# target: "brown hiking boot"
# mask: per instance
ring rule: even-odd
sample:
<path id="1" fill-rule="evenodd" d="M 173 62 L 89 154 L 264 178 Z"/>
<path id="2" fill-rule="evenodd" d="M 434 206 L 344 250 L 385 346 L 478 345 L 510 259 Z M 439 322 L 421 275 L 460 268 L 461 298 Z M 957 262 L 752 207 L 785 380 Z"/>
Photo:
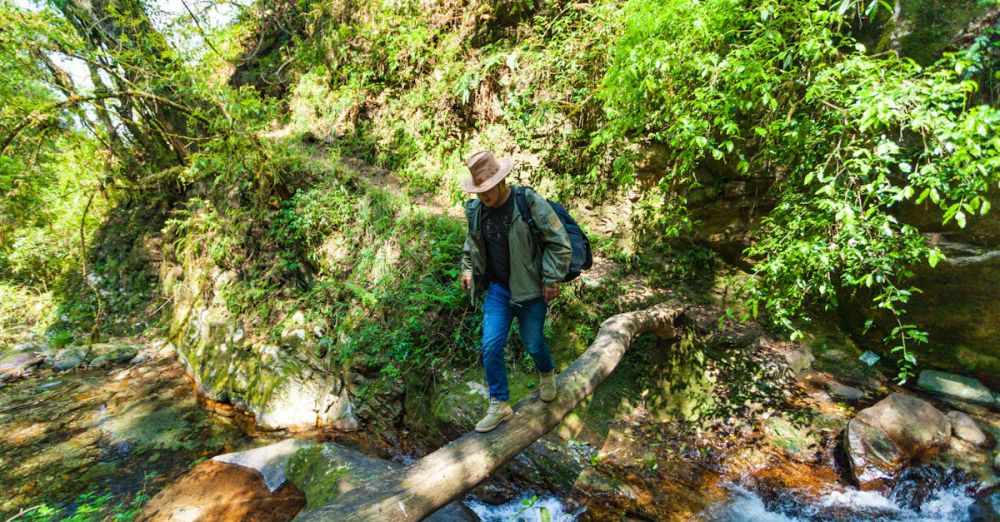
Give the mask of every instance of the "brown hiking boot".
<path id="1" fill-rule="evenodd" d="M 556 375 L 554 371 L 539 374 L 539 395 L 542 400 L 546 402 L 551 402 L 557 396 Z"/>
<path id="2" fill-rule="evenodd" d="M 513 411 L 508 401 L 500 401 L 491 397 L 488 410 L 485 417 L 475 426 L 476 431 L 483 433 L 491 431 L 505 421 L 513 417 Z"/>

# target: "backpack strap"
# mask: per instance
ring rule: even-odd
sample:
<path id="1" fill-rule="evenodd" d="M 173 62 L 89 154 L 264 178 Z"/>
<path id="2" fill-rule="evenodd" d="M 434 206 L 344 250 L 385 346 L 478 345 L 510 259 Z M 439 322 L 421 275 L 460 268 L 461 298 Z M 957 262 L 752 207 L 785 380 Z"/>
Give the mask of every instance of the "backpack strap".
<path id="1" fill-rule="evenodd" d="M 540 237 L 541 233 L 530 211 L 525 194 L 526 187 L 520 186 L 516 186 L 514 189 L 515 202 L 524 221 L 527 222 L 533 235 L 537 238 Z"/>

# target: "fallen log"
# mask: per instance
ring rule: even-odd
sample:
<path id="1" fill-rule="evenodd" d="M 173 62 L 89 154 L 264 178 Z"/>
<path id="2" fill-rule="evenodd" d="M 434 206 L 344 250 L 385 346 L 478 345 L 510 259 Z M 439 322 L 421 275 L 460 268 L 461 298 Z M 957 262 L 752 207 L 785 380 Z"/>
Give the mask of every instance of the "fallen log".
<path id="1" fill-rule="evenodd" d="M 476 486 L 494 471 L 556 426 L 614 370 L 634 338 L 641 333 L 651 332 L 664 339 L 676 338 L 676 322 L 686 307 L 671 301 L 645 310 L 625 313 L 614 316 L 605 321 L 591 346 L 557 378 L 559 396 L 551 403 L 542 402 L 535 393 L 519 402 L 514 408 L 514 417 L 491 432 L 483 434 L 472 432 L 444 446 L 404 468 L 388 472 L 338 497 L 329 504 L 302 514 L 297 521 L 416 521 L 422 519 Z"/>

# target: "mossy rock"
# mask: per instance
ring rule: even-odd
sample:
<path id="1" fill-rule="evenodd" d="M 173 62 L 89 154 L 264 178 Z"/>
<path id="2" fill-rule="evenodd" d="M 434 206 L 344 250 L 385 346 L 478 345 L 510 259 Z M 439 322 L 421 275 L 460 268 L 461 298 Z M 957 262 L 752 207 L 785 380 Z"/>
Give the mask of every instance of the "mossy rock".
<path id="1" fill-rule="evenodd" d="M 400 468 L 400 464 L 371 457 L 346 447 L 336 444 L 329 443 L 300 448 L 291 458 L 286 467 L 286 478 L 306 494 L 307 504 L 300 515 L 329 503 L 341 495 L 389 471 Z M 429 521 L 469 521 L 478 519 L 458 501 L 454 501 L 425 519 Z"/>
<path id="2" fill-rule="evenodd" d="M 819 446 L 819 440 L 805 423 L 794 421 L 782 416 L 769 417 L 765 422 L 765 432 L 773 444 L 792 457 L 799 459 L 810 459 L 815 453 Z"/>
<path id="3" fill-rule="evenodd" d="M 307 500 L 306 510 L 314 509 L 332 501 L 342 494 L 394 468 L 389 462 L 371 457 L 337 444 L 323 444 L 300 449 L 289 460 L 286 470 L 286 478 L 306 494 Z"/>

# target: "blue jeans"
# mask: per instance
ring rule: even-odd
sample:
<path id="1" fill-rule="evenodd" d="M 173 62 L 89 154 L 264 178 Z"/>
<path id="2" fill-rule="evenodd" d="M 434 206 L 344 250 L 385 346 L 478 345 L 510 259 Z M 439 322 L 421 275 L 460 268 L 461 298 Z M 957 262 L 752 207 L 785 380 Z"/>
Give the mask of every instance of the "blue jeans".
<path id="1" fill-rule="evenodd" d="M 549 348 L 544 338 L 543 328 L 548 306 L 542 296 L 516 305 L 510 302 L 511 293 L 493 281 L 489 286 L 485 296 L 482 346 L 484 367 L 491 397 L 503 401 L 509 400 L 509 392 L 504 357 L 504 350 L 507 344 L 509 332 L 513 317 L 517 317 L 519 324 L 520 338 L 534 361 L 538 372 L 548 372 L 554 370 L 554 365 Z"/>

